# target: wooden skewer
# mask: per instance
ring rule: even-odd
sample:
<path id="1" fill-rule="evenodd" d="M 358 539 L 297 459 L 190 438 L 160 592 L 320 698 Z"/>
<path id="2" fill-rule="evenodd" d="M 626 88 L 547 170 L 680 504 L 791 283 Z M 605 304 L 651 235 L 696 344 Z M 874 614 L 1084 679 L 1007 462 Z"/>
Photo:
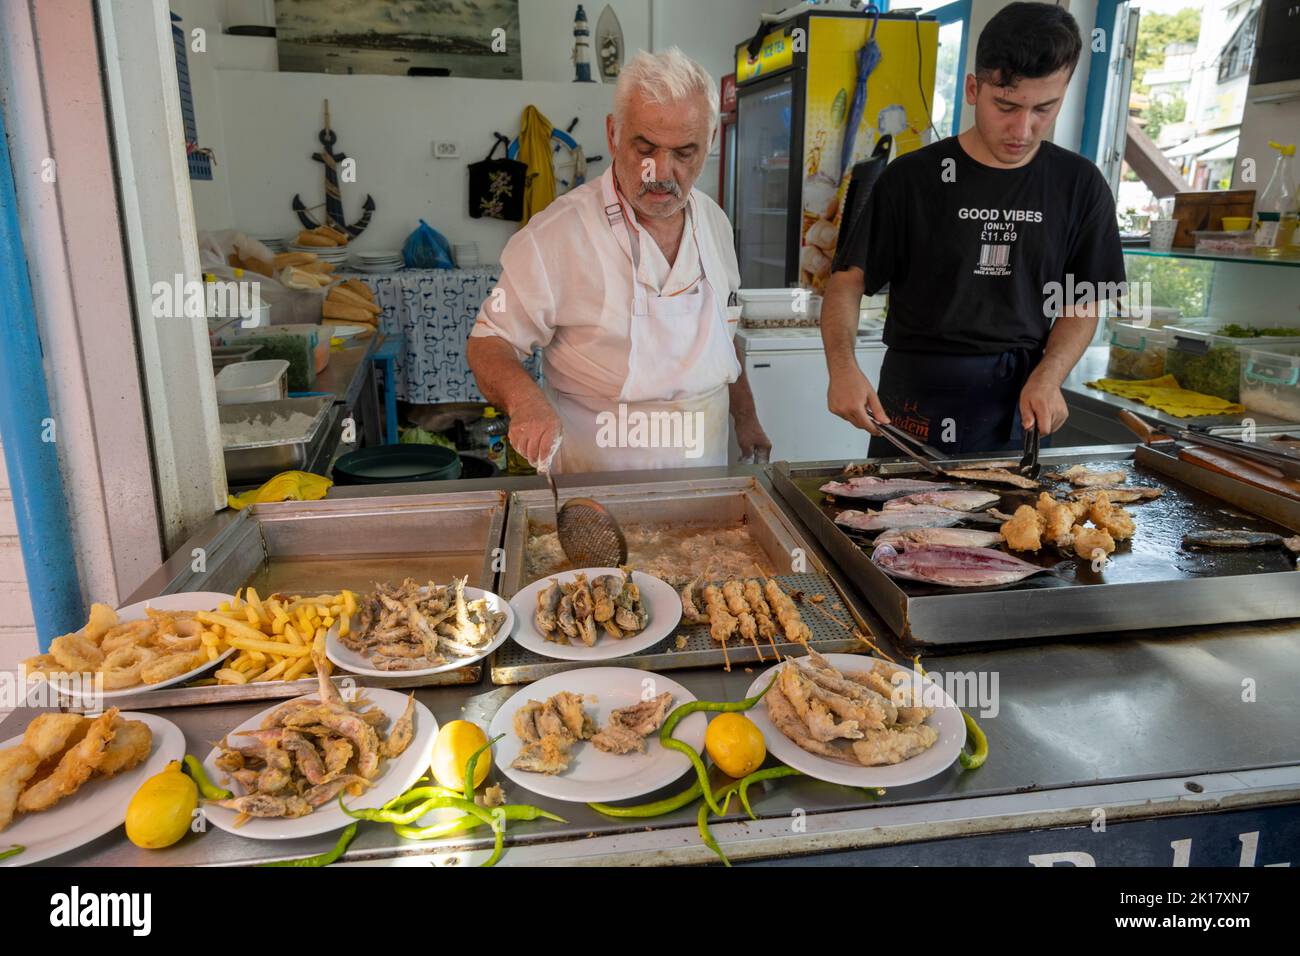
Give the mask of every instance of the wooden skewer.
<path id="1" fill-rule="evenodd" d="M 767 636 L 775 657 L 779 661 L 780 655 L 775 642 L 774 636 L 778 622 L 773 625 L 771 632 Z M 765 582 L 767 580 L 760 567 L 755 563 L 753 567 L 757 578 Z M 769 620 L 772 620 L 771 615 L 769 614 Z M 769 606 L 769 610 L 772 610 Z"/>

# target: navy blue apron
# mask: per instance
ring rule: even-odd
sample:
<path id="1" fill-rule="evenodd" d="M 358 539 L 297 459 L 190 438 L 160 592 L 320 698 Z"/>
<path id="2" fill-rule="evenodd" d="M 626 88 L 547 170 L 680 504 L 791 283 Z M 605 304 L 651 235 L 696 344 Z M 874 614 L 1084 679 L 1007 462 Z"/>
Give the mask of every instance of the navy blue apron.
<path id="1" fill-rule="evenodd" d="M 1042 355 L 1041 350 L 1016 349 L 993 355 L 960 355 L 907 351 L 891 348 L 886 350 L 877 393 L 893 424 L 948 456 L 1019 450 L 1024 443 L 1019 407 L 1020 392 Z M 872 437 L 869 448 L 870 457 L 899 457 L 899 451 L 884 438 Z"/>

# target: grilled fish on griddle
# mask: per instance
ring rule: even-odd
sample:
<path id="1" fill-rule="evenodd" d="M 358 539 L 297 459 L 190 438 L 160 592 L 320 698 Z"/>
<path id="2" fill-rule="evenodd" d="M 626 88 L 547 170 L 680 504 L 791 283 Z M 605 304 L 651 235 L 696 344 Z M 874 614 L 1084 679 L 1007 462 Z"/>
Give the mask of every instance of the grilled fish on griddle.
<path id="1" fill-rule="evenodd" d="M 892 510 L 909 506 L 922 505 L 969 512 L 981 510 L 999 502 L 1000 496 L 993 493 L 976 489 L 955 489 L 953 490 L 929 491 L 912 494 L 887 501 L 883 504 L 883 510 Z"/>
<path id="2" fill-rule="evenodd" d="M 1240 550 L 1276 547 L 1286 547 L 1291 550 L 1295 550 L 1296 539 L 1286 539 L 1279 535 L 1271 533 L 1217 529 L 1212 531 L 1198 532 L 1185 535 L 1182 542 L 1184 548 Z"/>
<path id="3" fill-rule="evenodd" d="M 836 524 L 862 531 L 875 531 L 907 529 L 951 527 L 970 517 L 967 513 L 933 506 L 914 506 L 886 511 L 870 512 L 848 510 L 838 513 L 834 520 Z"/>
<path id="4" fill-rule="evenodd" d="M 893 577 L 950 587 L 980 587 L 1010 584 L 1047 570 L 1000 551 L 984 548 L 926 548 L 907 551 L 901 554 L 888 547 L 875 549 L 872 559 L 880 568 Z"/>
<path id="5" fill-rule="evenodd" d="M 944 474 L 951 477 L 969 481 L 1003 484 L 1026 489 L 1034 489 L 1039 487 L 1039 483 L 1005 469 L 997 468 L 988 468 L 984 469 L 945 469 Z"/>
<path id="6" fill-rule="evenodd" d="M 820 491 L 840 497 L 857 498 L 878 502 L 917 493 L 953 489 L 956 485 L 931 481 L 903 478 L 884 479 L 871 476 L 857 476 L 844 482 L 832 481 L 820 487 Z"/>

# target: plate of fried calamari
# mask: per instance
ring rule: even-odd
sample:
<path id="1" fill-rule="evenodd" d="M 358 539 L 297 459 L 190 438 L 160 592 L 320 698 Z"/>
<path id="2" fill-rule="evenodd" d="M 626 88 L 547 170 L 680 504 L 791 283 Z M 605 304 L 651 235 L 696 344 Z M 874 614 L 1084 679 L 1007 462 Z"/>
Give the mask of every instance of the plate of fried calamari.
<path id="1" fill-rule="evenodd" d="M 657 735 L 672 709 L 696 699 L 682 684 L 657 674 L 633 668 L 594 667 L 553 675 L 526 686 L 504 703 L 490 724 L 489 737 L 504 735 L 497 745 L 496 765 L 516 784 L 541 795 L 572 802 L 608 802 L 637 798 L 669 785 L 692 768 L 685 754 L 662 748 Z M 673 736 L 701 752 L 708 720 L 703 711 L 688 716 L 675 727 Z"/>
<path id="2" fill-rule="evenodd" d="M 124 822 L 128 805 L 141 783 L 185 755 L 185 736 L 172 722 L 148 713 L 119 712 L 113 707 L 91 718 L 80 714 L 47 712 L 33 719 L 22 734 L 0 744 L 0 854 L 12 846 L 21 846 L 24 850 L 0 861 L 0 866 L 18 866 L 43 860 L 79 847 L 115 829 Z"/>
<path id="3" fill-rule="evenodd" d="M 400 586 L 380 585 L 359 601 L 359 612 L 345 634 L 339 622 L 326 633 L 326 653 L 330 661 L 351 672 L 365 676 L 427 676 L 462 667 L 481 660 L 506 641 L 514 629 L 515 616 L 509 603 L 494 593 L 465 585 L 467 578 L 457 578 L 444 587 L 431 582 L 422 586 L 408 578 Z"/>
<path id="4" fill-rule="evenodd" d="M 49 652 L 23 661 L 27 678 L 47 680 L 74 703 L 84 698 L 113 699 L 188 681 L 236 652 L 234 647 L 219 647 L 220 642 L 197 620 L 196 613 L 215 610 L 224 602 L 235 601 L 232 595 L 215 592 L 183 592 L 158 597 L 116 610 L 102 604 L 93 604 L 86 626 L 52 640 Z"/>
<path id="5" fill-rule="evenodd" d="M 872 657 L 846 654 L 820 654 L 810 648 L 808 656 L 786 660 L 758 676 L 745 696 L 760 694 L 776 676 L 776 683 L 749 715 L 763 733 L 772 756 L 812 777 L 829 782 L 858 787 L 889 787 L 916 783 L 943 772 L 957 758 L 966 736 L 965 719 L 949 695 L 935 682 L 906 667 Z"/>
<path id="6" fill-rule="evenodd" d="M 518 622 L 514 637 L 521 646 L 543 656 L 561 660 L 580 661 L 606 660 L 644 651 L 670 636 L 682 618 L 682 604 L 673 587 L 657 577 L 625 568 L 592 568 L 551 574 L 520 589 L 510 601 Z"/>
<path id="7" fill-rule="evenodd" d="M 202 762 L 211 780 L 233 792 L 230 799 L 202 801 L 205 816 L 217 827 L 242 837 L 269 840 L 291 839 L 326 833 L 346 826 L 353 821 L 339 806 L 339 797 L 348 807 L 375 808 L 408 789 L 429 766 L 437 723 L 431 712 L 410 695 L 382 688 L 350 688 L 345 695 L 326 675 L 328 666 L 322 658 L 318 661 L 319 689 L 316 695 L 301 697 L 266 708 L 227 733 Z"/>

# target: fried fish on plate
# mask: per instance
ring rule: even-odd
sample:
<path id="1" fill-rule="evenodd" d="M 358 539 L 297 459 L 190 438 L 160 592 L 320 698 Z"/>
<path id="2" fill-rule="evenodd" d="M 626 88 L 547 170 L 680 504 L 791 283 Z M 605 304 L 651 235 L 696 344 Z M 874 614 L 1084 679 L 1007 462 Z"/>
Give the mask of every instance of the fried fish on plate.
<path id="1" fill-rule="evenodd" d="M 24 744 L 0 750 L 0 830 L 4 829 L 12 821 L 21 794 L 41 763 L 39 756 L 30 748 Z"/>
<path id="2" fill-rule="evenodd" d="M 118 716 L 118 709 L 112 708 L 99 717 L 91 721 L 82 740 L 65 752 L 54 769 L 49 775 L 27 788 L 19 797 L 18 808 L 21 812 L 38 812 L 48 809 L 65 797 L 74 793 L 100 766 L 115 735 L 113 725 Z"/>

